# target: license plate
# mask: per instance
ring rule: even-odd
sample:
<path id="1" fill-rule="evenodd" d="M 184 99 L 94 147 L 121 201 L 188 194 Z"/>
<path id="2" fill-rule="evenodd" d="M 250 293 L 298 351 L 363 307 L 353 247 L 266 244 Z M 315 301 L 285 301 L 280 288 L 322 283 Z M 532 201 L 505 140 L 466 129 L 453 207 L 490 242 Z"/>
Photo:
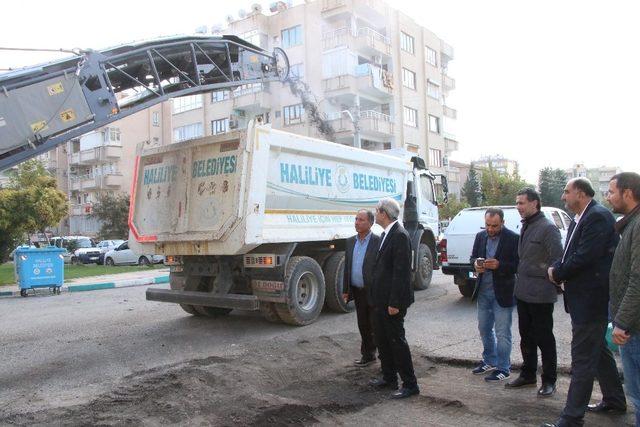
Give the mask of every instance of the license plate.
<path id="1" fill-rule="evenodd" d="M 90 260 L 97 260 L 100 258 L 98 257 L 90 257 Z"/>

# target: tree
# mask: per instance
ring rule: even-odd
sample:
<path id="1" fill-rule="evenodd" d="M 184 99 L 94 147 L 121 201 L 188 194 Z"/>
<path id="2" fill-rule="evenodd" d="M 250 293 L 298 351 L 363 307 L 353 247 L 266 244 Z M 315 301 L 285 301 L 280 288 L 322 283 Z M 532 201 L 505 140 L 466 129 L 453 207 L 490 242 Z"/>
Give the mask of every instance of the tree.
<path id="1" fill-rule="evenodd" d="M 116 195 L 109 193 L 103 193 L 98 200 L 93 206 L 92 216 L 96 217 L 102 224 L 98 235 L 99 239 L 127 239 L 129 231 L 128 221 L 129 205 L 129 196 L 125 194 L 120 194 Z"/>
<path id="2" fill-rule="evenodd" d="M 478 178 L 478 174 L 473 165 L 471 165 L 467 179 L 463 186 L 462 190 L 462 194 L 466 200 L 468 204 L 472 207 L 476 207 L 482 205 L 482 194 L 481 189 L 480 182 Z"/>
<path id="3" fill-rule="evenodd" d="M 563 170 L 547 167 L 541 170 L 540 170 L 538 183 L 542 204 L 544 206 L 549 206 L 564 209 L 564 203 L 560 200 L 565 186 L 568 179 L 566 174 Z"/>
<path id="4" fill-rule="evenodd" d="M 18 244 L 19 240 L 27 234 L 38 232 L 43 232 L 49 227 L 58 224 L 68 213 L 68 206 L 66 195 L 57 189 L 55 178 L 49 175 L 40 162 L 36 160 L 30 160 L 19 165 L 16 171 L 11 172 L 8 187 L 0 189 L 0 260 L 5 260 L 8 253 Z"/>
<path id="5" fill-rule="evenodd" d="M 488 169 L 483 170 L 481 182 L 482 188 L 482 194 L 486 205 L 494 205 L 492 206 L 506 205 L 511 206 L 515 204 L 517 192 L 526 187 L 534 188 L 534 185 L 528 183 L 520 178 L 517 171 L 512 175 L 499 173 L 490 164 Z"/>
<path id="6" fill-rule="evenodd" d="M 462 209 L 469 207 L 469 204 L 464 201 L 460 201 L 456 195 L 450 195 L 447 203 L 443 204 L 439 209 L 439 220 L 445 220 L 450 219 L 457 215 Z"/>

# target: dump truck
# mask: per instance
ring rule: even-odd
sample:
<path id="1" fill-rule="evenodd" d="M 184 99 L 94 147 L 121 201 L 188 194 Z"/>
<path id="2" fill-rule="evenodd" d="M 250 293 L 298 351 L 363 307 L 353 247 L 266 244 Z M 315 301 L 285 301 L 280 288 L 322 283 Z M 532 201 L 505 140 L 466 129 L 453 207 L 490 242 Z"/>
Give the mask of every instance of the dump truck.
<path id="1" fill-rule="evenodd" d="M 355 234 L 354 217 L 359 209 L 374 209 L 381 198 L 391 197 L 401 204 L 401 220 L 411 236 L 413 281 L 415 289 L 427 289 L 435 267 L 438 214 L 433 182 L 439 178 L 427 169 L 422 159 L 403 150 L 374 152 L 277 130 L 252 120 L 246 129 L 139 151 L 132 186 L 129 219 L 131 247 L 137 252 L 163 254 L 170 267 L 170 289 L 148 288 L 146 295 L 148 300 L 176 303 L 192 315 L 223 316 L 234 310 L 259 310 L 267 320 L 295 325 L 306 325 L 316 320 L 323 307 L 339 312 L 351 311 L 342 296 L 345 239 Z"/>

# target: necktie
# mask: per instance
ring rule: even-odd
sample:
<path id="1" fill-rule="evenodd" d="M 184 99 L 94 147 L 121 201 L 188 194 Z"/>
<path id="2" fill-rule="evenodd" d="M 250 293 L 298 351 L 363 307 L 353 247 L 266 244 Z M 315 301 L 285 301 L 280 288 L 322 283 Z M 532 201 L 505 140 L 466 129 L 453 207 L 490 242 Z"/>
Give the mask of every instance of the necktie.
<path id="1" fill-rule="evenodd" d="M 385 236 L 386 233 L 384 231 L 381 235 L 381 242 L 379 250 L 382 248 L 382 244 L 383 244 Z"/>

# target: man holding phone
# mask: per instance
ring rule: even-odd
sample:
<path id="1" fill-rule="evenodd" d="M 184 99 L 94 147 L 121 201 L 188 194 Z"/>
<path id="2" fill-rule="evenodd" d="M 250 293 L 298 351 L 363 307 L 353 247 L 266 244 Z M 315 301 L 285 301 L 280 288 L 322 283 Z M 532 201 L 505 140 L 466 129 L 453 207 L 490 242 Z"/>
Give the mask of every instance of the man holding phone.
<path id="1" fill-rule="evenodd" d="M 515 275 L 518 264 L 518 235 L 504 226 L 504 212 L 498 208 L 488 208 L 485 213 L 485 230 L 480 232 L 476 236 L 470 260 L 478 276 L 472 298 L 477 299 L 478 315 L 478 326 L 483 346 L 482 360 L 472 373 L 478 375 L 491 373 L 484 379 L 488 382 L 500 382 L 510 377 L 510 357 L 512 345 L 511 329 L 513 308 L 515 304 L 514 295 Z"/>

